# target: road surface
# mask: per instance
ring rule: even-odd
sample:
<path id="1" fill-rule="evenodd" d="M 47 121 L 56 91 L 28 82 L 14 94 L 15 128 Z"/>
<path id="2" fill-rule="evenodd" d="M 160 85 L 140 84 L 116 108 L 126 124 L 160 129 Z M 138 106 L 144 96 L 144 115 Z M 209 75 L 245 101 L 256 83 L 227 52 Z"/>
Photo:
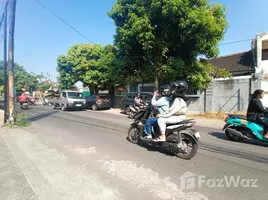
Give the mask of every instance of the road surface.
<path id="1" fill-rule="evenodd" d="M 123 199 L 130 200 L 134 199 L 193 200 L 205 199 L 220 200 L 254 200 L 267 200 L 268 160 L 267 145 L 259 144 L 254 142 L 248 143 L 237 143 L 226 140 L 224 134 L 220 132 L 221 126 L 218 130 L 205 127 L 195 127 L 201 134 L 201 144 L 197 155 L 191 161 L 183 160 L 166 154 L 157 150 L 132 144 L 126 140 L 127 130 L 132 121 L 124 116 L 110 114 L 99 111 L 75 111 L 65 112 L 58 110 L 53 110 L 49 107 L 39 105 L 26 110 L 27 117 L 33 122 L 32 126 L 21 130 L 15 129 L 5 131 L 2 135 L 3 140 L 13 156 L 27 181 L 23 182 L 30 199 L 65 199 L 79 200 L 83 199 L 98 200 L 119 200 Z"/>

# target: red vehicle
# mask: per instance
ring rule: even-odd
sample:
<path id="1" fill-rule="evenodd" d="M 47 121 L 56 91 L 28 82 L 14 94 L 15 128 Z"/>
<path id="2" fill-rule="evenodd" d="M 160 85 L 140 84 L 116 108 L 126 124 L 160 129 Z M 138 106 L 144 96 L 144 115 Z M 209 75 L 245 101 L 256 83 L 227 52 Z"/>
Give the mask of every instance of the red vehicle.
<path id="1" fill-rule="evenodd" d="M 33 98 L 29 97 L 29 104 L 31 105 L 35 105 L 36 100 Z"/>

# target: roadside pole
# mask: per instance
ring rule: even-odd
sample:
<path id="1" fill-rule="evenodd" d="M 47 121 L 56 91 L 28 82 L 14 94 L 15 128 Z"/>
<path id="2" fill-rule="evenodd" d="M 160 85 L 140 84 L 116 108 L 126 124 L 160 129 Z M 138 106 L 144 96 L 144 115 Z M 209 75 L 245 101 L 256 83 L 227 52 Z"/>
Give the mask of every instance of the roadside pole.
<path id="1" fill-rule="evenodd" d="M 14 40 L 15 22 L 16 4 L 16 0 L 10 0 L 10 14 L 9 33 L 9 41 L 8 60 L 8 66 L 7 70 L 8 80 L 8 115 L 9 121 L 10 123 L 14 123 L 15 119 L 15 113 L 14 109 L 15 105 L 14 100 Z"/>
<path id="2" fill-rule="evenodd" d="M 7 14 L 8 0 L 5 0 L 5 4 L 4 17 L 4 49 L 4 59 L 3 57 L 4 64 L 3 69 L 4 67 L 4 123 L 6 123 L 8 117 L 7 108 L 8 102 L 7 104 L 8 99 L 7 86 Z"/>

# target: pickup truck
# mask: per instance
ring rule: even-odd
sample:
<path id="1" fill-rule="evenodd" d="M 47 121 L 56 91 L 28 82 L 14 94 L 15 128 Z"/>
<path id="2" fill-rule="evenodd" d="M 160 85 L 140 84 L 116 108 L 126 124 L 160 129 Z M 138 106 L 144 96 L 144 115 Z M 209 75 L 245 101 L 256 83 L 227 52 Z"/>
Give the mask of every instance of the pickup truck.
<path id="1" fill-rule="evenodd" d="M 51 104 L 52 109 L 61 108 L 62 111 L 70 110 L 71 109 L 82 110 L 86 108 L 86 100 L 82 93 L 77 91 L 70 91 L 66 90 L 61 92 L 59 96 L 60 97 L 55 97 L 51 99 L 49 99 L 49 103 Z"/>

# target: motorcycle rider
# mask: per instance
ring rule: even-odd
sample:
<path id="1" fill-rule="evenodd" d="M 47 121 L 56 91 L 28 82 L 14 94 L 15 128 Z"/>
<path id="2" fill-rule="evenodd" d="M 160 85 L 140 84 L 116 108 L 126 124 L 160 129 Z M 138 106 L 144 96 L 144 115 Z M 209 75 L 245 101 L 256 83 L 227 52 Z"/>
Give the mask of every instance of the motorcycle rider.
<path id="1" fill-rule="evenodd" d="M 135 104 L 138 106 L 140 106 L 140 105 L 142 101 L 140 94 L 141 93 L 137 93 L 137 94 L 134 100 L 135 100 Z"/>
<path id="2" fill-rule="evenodd" d="M 28 96 L 27 96 L 25 92 L 23 92 L 18 98 L 20 104 L 22 107 L 22 104 L 29 101 L 30 100 Z"/>
<path id="3" fill-rule="evenodd" d="M 159 142 L 166 141 L 166 137 L 165 133 L 166 129 L 166 124 L 171 124 L 180 122 L 186 119 L 186 112 L 188 108 L 186 103 L 187 97 L 186 99 L 185 94 L 188 88 L 188 84 L 184 81 L 183 80 L 179 80 L 172 83 L 171 84 L 172 105 L 169 109 L 169 113 L 165 114 L 160 114 L 156 116 L 160 119 L 158 119 L 157 122 L 159 126 L 161 135 L 156 139 L 153 141 Z"/>
<path id="4" fill-rule="evenodd" d="M 268 115 L 268 110 L 264 108 L 264 107 L 260 99 L 262 99 L 264 96 L 264 91 L 260 89 L 256 90 L 255 90 L 253 94 L 247 110 L 247 119 L 251 121 L 255 122 L 264 126 L 264 128 L 263 137 L 268 139 L 268 120 L 265 120 L 265 116 L 267 119 Z"/>
<path id="5" fill-rule="evenodd" d="M 151 101 L 152 106 L 156 106 L 158 111 L 160 114 L 164 114 L 168 113 L 168 109 L 169 109 L 171 103 L 170 92 L 170 86 L 164 86 L 161 90 L 161 98 L 157 100 L 156 99 L 157 95 L 158 97 L 158 93 L 159 92 L 155 91 L 153 97 Z M 143 138 L 150 139 L 152 138 L 152 127 L 156 125 L 157 125 L 157 123 L 158 117 L 151 117 L 153 118 L 148 118 L 146 121 L 144 129 L 144 133 L 147 135 Z"/>
<path id="6" fill-rule="evenodd" d="M 135 106 L 139 107 L 138 108 L 138 109 L 142 109 L 145 105 L 143 101 L 139 92 L 138 92 L 134 100 L 135 100 Z"/>

